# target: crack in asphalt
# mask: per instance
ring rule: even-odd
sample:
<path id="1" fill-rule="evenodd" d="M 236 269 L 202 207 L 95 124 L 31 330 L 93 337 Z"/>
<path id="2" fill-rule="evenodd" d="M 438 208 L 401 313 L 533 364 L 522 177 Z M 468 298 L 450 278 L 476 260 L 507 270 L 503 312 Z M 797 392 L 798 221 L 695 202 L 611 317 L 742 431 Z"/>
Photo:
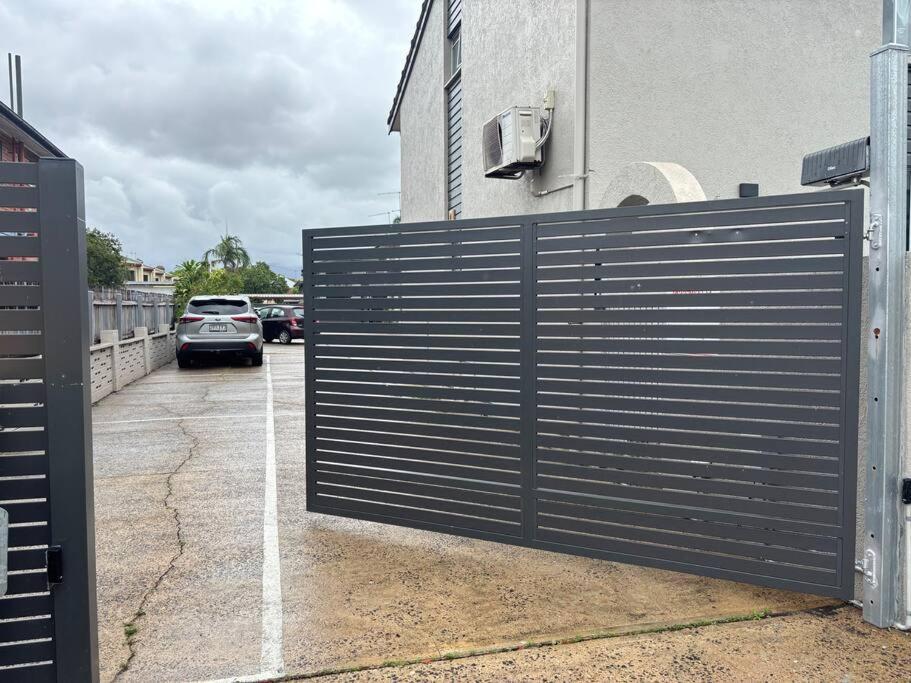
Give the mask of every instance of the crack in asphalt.
<path id="1" fill-rule="evenodd" d="M 175 526 L 175 534 L 177 549 L 170 559 L 167 566 L 143 595 L 131 619 L 124 623 L 125 642 L 129 653 L 127 658 L 122 664 L 113 678 L 112 683 L 116 682 L 128 670 L 137 653 L 136 635 L 138 631 L 138 622 L 146 615 L 145 608 L 148 602 L 175 568 L 177 562 L 184 553 L 185 545 L 182 522 L 179 510 L 172 502 L 174 492 L 173 479 L 181 470 L 197 453 L 200 443 L 199 437 L 189 433 L 184 424 L 185 420 L 181 419 L 176 424 L 181 433 L 190 443 L 185 455 L 177 465 L 168 475 L 165 481 L 166 493 L 162 502 L 165 509 L 171 513 Z"/>

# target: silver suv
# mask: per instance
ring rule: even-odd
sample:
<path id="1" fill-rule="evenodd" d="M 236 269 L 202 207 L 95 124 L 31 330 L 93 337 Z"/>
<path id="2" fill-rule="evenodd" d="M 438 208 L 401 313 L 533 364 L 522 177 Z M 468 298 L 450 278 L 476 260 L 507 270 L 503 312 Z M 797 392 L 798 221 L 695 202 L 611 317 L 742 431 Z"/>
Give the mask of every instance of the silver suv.
<path id="1" fill-rule="evenodd" d="M 201 295 L 192 297 L 188 302 L 186 311 L 178 322 L 176 339 L 178 365 L 182 368 L 191 367 L 193 355 L 205 353 L 228 354 L 250 357 L 253 366 L 261 366 L 263 361 L 263 328 L 260 320 L 247 297 L 230 295 Z"/>

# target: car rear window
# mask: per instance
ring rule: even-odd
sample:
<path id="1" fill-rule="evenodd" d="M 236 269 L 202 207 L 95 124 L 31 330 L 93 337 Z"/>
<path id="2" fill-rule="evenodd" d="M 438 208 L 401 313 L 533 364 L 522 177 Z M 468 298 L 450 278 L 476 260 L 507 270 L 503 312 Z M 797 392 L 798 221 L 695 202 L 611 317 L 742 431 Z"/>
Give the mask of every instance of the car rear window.
<path id="1" fill-rule="evenodd" d="M 304 315 L 304 309 L 302 308 L 293 308 L 293 314 L 298 317 L 303 317 Z"/>
<path id="2" fill-rule="evenodd" d="M 191 300 L 188 304 L 187 309 L 189 313 L 200 315 L 232 315 L 248 312 L 248 306 L 246 302 L 240 300 L 236 300 L 219 298 L 210 298 L 208 299 L 197 299 Z"/>

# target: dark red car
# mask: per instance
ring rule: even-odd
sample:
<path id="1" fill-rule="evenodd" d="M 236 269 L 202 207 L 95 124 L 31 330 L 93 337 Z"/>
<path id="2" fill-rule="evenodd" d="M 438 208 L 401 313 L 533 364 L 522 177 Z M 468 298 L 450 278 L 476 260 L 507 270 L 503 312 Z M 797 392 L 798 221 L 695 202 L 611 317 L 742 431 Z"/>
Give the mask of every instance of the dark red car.
<path id="1" fill-rule="evenodd" d="M 263 328 L 263 337 L 266 342 L 271 342 L 276 339 L 283 344 L 290 344 L 292 340 L 304 337 L 304 310 L 301 306 L 280 305 L 262 306 L 257 311 L 261 319 Z"/>

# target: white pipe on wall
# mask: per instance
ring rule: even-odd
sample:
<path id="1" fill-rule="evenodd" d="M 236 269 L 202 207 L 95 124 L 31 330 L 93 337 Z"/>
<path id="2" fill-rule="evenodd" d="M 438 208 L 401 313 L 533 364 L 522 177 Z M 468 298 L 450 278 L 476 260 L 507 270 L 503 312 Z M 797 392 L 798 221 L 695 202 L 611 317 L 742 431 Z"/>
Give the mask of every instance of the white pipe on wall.
<path id="1" fill-rule="evenodd" d="M 575 47 L 576 55 L 574 121 L 573 134 L 573 210 L 586 209 L 587 142 L 588 49 L 588 38 L 589 0 L 576 0 L 576 28 Z"/>

